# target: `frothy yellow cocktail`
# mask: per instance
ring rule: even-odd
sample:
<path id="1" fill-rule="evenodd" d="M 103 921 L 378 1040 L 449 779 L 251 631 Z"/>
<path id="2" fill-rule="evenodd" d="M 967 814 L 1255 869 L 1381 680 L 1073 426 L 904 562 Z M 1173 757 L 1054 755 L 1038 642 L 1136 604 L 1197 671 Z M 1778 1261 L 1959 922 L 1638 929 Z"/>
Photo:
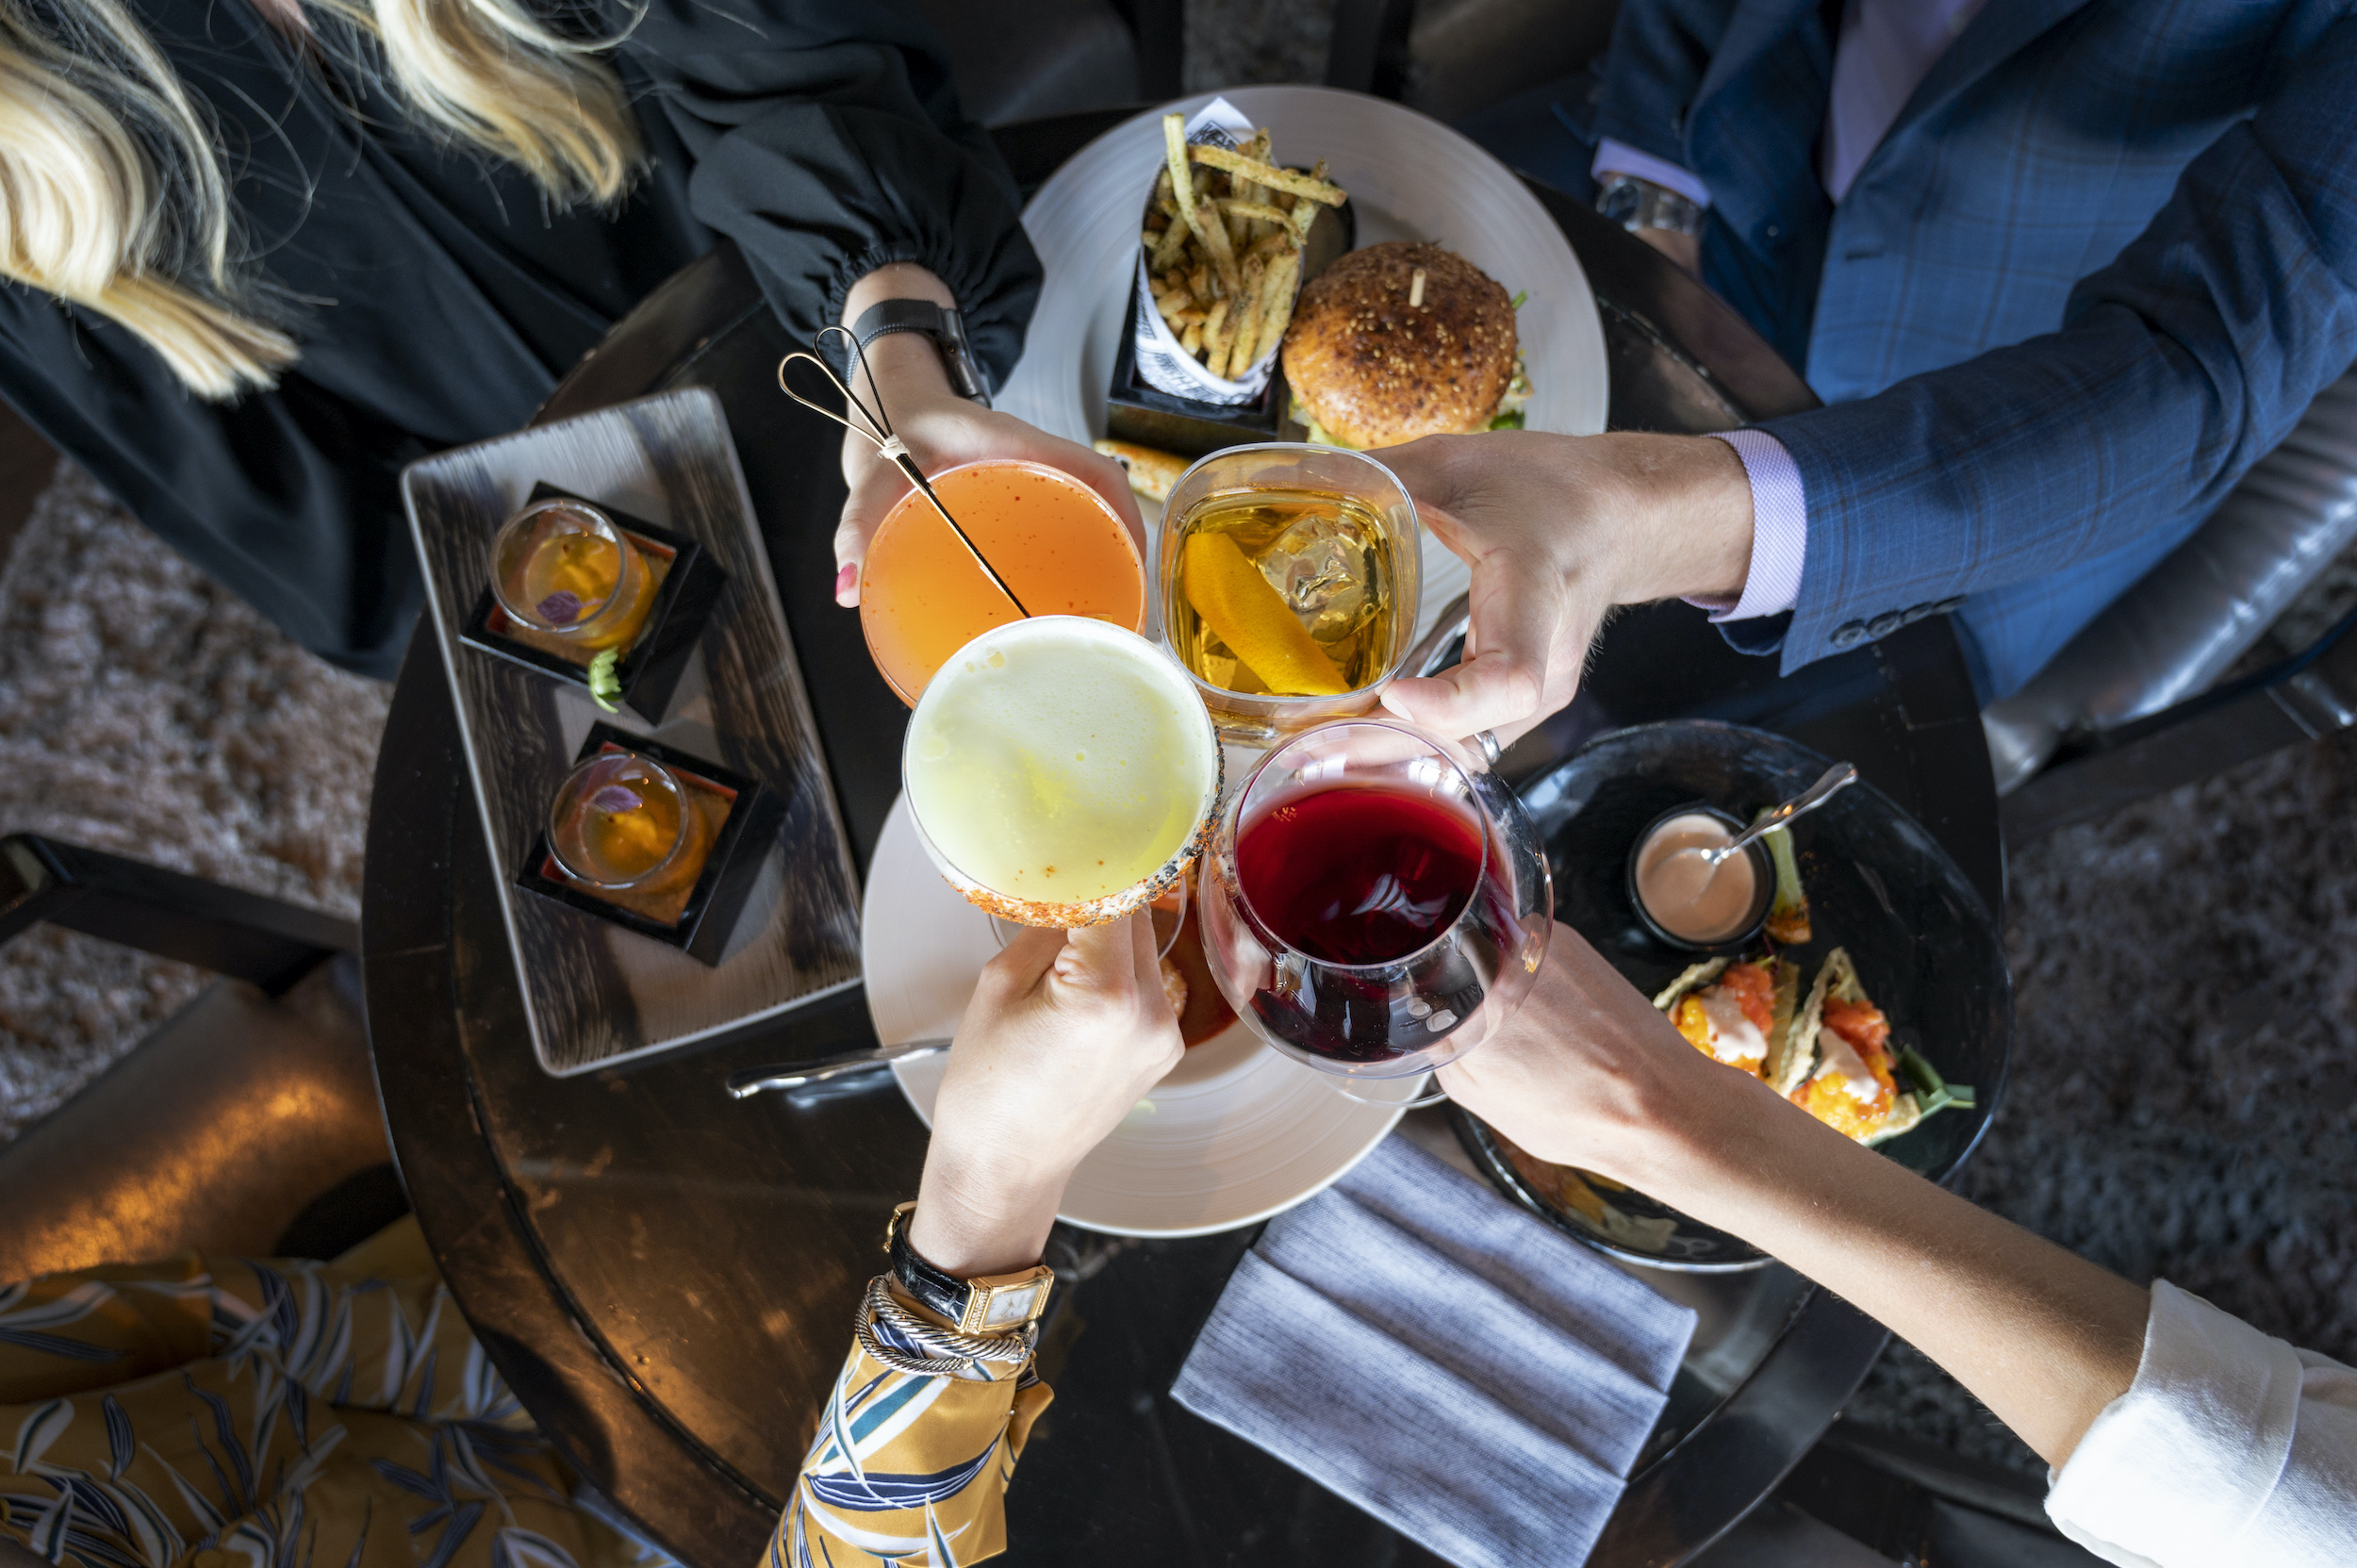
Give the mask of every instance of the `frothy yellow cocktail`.
<path id="1" fill-rule="evenodd" d="M 949 879 L 975 901 L 1007 917 L 1039 925 L 1085 925 L 1127 913 L 1174 881 L 1198 848 L 1217 801 L 1221 757 L 1207 712 L 1185 675 L 1142 637 L 1096 620 L 1054 615 L 1006 624 L 968 643 L 937 670 L 912 716 L 904 751 L 904 782 L 920 835 Z"/>

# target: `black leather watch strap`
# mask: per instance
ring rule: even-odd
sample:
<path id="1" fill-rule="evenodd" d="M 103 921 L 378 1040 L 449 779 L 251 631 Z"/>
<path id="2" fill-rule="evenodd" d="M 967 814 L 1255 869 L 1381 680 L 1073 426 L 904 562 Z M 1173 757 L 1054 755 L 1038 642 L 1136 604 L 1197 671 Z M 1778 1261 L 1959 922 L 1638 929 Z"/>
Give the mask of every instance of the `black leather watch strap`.
<path id="1" fill-rule="evenodd" d="M 990 404 L 987 388 L 970 353 L 960 312 L 926 300 L 891 298 L 874 305 L 851 324 L 850 331 L 862 349 L 882 337 L 902 332 L 918 332 L 933 339 L 952 386 L 959 395 L 988 407 Z"/>
<path id="2" fill-rule="evenodd" d="M 986 1276 L 969 1280 L 948 1275 L 917 1254 L 907 1240 L 907 1221 L 915 1205 L 910 1202 L 897 1208 L 887 1227 L 886 1245 L 893 1279 L 913 1300 L 965 1333 L 993 1334 L 1025 1329 L 1045 1312 L 1053 1283 L 1052 1272 L 1043 1266 L 1005 1276 Z"/>
<path id="3" fill-rule="evenodd" d="M 897 1213 L 888 1243 L 891 1271 L 897 1282 L 920 1305 L 955 1325 L 965 1316 L 970 1290 L 965 1281 L 943 1272 L 918 1255 L 908 1243 L 906 1221 Z"/>

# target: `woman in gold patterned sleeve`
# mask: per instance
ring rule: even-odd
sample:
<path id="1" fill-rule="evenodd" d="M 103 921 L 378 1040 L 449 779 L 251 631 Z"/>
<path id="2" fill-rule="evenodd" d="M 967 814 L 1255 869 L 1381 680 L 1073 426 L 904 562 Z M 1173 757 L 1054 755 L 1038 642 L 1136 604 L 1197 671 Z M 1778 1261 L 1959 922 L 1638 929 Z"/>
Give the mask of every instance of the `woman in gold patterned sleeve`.
<path id="1" fill-rule="evenodd" d="M 946 1276 L 952 1290 L 998 1278 L 1016 1293 L 1040 1258 L 1066 1181 L 1077 1164 L 1184 1053 L 1161 982 L 1149 923 L 1141 917 L 1071 934 L 1033 931 L 1015 940 L 986 968 L 949 1054 L 918 1197 L 903 1233 L 918 1278 Z M 870 1285 L 852 1346 L 771 1545 L 768 1568 L 942 1568 L 979 1561 L 1005 1550 L 1003 1493 L 1031 1426 L 1052 1396 L 1030 1372 L 1031 1329 L 1025 1326 L 964 1334 L 901 1281 L 912 1266 L 897 1260 L 895 1269 Z"/>
<path id="2" fill-rule="evenodd" d="M 0 1285 L 0 1568 L 72 1562 L 81 1568 L 645 1568 L 663 1560 L 576 1506 L 575 1481 L 483 1355 L 409 1220 L 330 1263 L 177 1257 Z M 951 1052 L 907 1245 L 956 1282 L 1035 1269 L 1072 1169 L 1182 1053 L 1142 916 L 1093 932 L 1027 933 L 989 965 Z M 771 1563 L 946 1568 L 1003 1551 L 1006 1481 L 1050 1392 L 1030 1372 L 1031 1333 L 1016 1298 L 1016 1326 L 964 1335 L 890 1280 L 879 1280 L 771 1550 Z"/>
<path id="3" fill-rule="evenodd" d="M 437 1276 L 414 1221 L 404 1221 L 334 1263 L 180 1257 L 0 1285 L 0 1568 L 72 1562 L 81 1568 L 649 1568 L 665 1560 L 577 1507 L 576 1483 L 491 1367 Z M 1183 1051 L 1160 983 L 1150 930 L 1143 917 L 1086 933 L 1030 933 L 989 966 L 950 1055 L 917 1202 L 903 1239 L 954 1282 L 1035 1268 L 1069 1172 Z M 968 1564 L 1004 1550 L 1003 1488 L 1048 1391 L 1030 1375 L 1031 1336 L 1015 1292 L 1016 1325 L 964 1336 L 887 1278 L 871 1286 L 856 1340 L 770 1551 L 771 1563 L 830 1568 Z"/>

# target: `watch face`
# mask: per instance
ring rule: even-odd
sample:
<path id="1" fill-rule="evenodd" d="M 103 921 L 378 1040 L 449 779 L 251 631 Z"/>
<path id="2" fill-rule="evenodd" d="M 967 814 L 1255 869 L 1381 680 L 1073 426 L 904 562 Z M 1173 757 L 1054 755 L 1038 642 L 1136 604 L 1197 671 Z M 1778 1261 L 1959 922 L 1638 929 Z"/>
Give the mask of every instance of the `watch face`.
<path id="1" fill-rule="evenodd" d="M 1028 1283 L 994 1289 L 978 1330 L 986 1331 L 1022 1326 L 1030 1318 L 1048 1281 L 1039 1280 Z"/>

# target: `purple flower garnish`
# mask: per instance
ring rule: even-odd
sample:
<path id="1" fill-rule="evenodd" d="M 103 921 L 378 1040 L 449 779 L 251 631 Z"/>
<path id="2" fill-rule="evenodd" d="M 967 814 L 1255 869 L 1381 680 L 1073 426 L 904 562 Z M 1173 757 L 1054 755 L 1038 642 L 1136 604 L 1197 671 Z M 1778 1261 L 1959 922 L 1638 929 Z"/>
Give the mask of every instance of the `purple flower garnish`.
<path id="1" fill-rule="evenodd" d="M 553 625 L 569 625 L 577 619 L 581 612 L 582 602 L 578 596 L 569 590 L 560 589 L 552 592 L 539 602 L 536 607 L 536 611 L 544 620 Z"/>
<path id="2" fill-rule="evenodd" d="M 596 809 L 608 815 L 617 815 L 641 808 L 644 802 L 638 794 L 618 783 L 601 787 L 591 796 L 589 804 Z"/>

